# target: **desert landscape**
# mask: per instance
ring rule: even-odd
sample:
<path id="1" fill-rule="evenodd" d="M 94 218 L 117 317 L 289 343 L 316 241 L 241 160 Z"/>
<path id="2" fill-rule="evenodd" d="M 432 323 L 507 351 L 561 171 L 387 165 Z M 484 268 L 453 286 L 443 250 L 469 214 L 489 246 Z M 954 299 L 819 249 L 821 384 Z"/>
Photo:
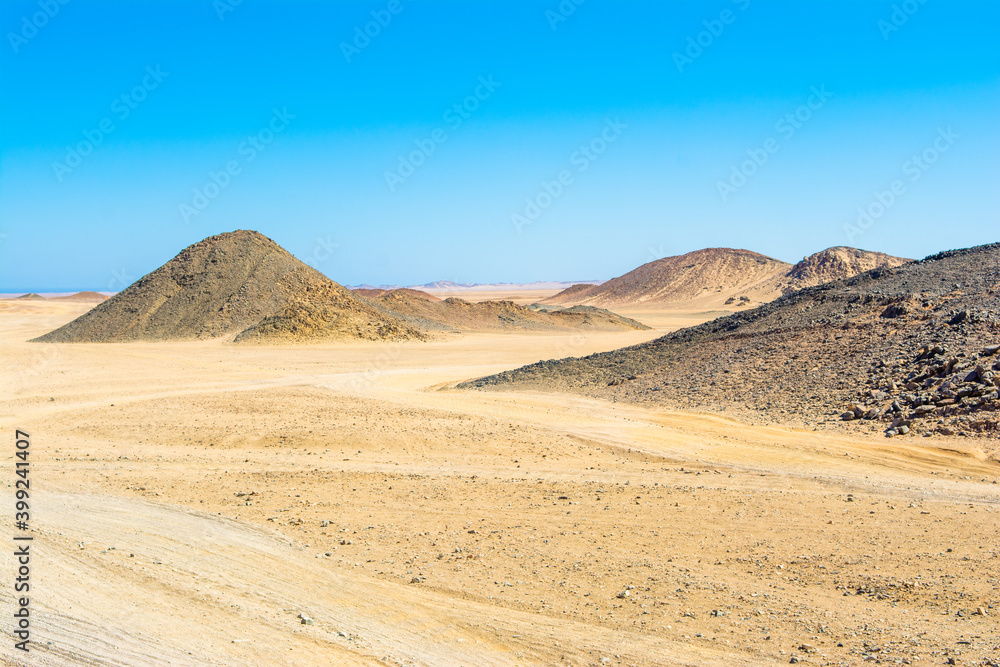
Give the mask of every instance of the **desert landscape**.
<path id="1" fill-rule="evenodd" d="M 440 299 L 418 289 L 353 293 L 312 271 L 264 236 L 244 230 L 206 239 L 111 298 L 11 298 L 0 301 L 4 386 L 3 421 L 33 437 L 34 547 L 45 565 L 37 569 L 32 664 L 154 665 L 179 664 L 559 664 L 572 665 L 945 664 L 994 665 L 998 650 L 1000 482 L 992 370 L 965 377 L 997 361 L 997 250 L 989 246 L 871 270 L 843 265 L 839 282 L 792 289 L 772 303 L 716 317 L 734 292 L 746 289 L 745 271 L 708 252 L 700 274 L 714 293 L 709 300 L 686 279 L 655 287 L 660 297 L 609 310 L 547 309 L 496 298 L 496 288 Z M 926 415 L 908 397 L 926 387 L 938 402 Z M 966 385 L 977 390 L 945 405 L 937 395 Z M 552 288 L 538 292 L 538 302 L 553 302 Z"/>
<path id="2" fill-rule="evenodd" d="M 0 11 L 0 417 L 5 489 L 0 591 L 0 667 L 855 667 L 865 665 L 1000 667 L 1000 125 L 1000 2 L 989 0 L 835 2 L 502 0 L 143 0 L 4 0 Z"/>

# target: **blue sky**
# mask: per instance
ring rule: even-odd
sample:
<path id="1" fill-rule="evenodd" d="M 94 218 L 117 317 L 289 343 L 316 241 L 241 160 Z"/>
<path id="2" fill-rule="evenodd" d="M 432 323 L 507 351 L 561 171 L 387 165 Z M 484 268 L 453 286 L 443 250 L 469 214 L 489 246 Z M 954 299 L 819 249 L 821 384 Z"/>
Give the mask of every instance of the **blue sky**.
<path id="1" fill-rule="evenodd" d="M 916 258 L 944 249 L 997 241 L 1000 134 L 1000 3 L 950 0 L 630 2 L 626 0 L 502 1 L 265 2 L 260 0 L 101 2 L 89 0 L 4 1 L 0 11 L 0 291 L 119 289 L 205 236 L 240 228 L 260 230 L 340 283 L 413 284 L 445 279 L 482 282 L 610 278 L 658 257 L 713 246 L 746 247 L 790 262 L 826 247 L 847 244 Z"/>

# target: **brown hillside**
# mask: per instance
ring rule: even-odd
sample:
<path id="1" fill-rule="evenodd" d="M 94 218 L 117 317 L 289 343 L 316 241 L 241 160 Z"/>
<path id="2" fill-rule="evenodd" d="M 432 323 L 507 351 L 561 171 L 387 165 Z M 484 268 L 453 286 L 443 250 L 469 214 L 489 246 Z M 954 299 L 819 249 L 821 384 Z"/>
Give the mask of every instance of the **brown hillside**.
<path id="1" fill-rule="evenodd" d="M 256 232 L 241 230 L 214 236 L 186 248 L 172 260 L 68 324 L 35 340 L 41 342 L 113 342 L 200 339 L 235 336 L 241 341 L 280 342 L 326 338 L 351 338 L 372 339 L 420 337 L 419 333 L 371 305 L 292 256 L 272 240 Z"/>
<path id="2" fill-rule="evenodd" d="M 382 301 L 387 303 L 399 298 L 411 297 L 434 302 L 442 301 L 440 298 L 423 291 L 410 288 L 398 288 L 387 292 L 379 296 Z"/>
<path id="3" fill-rule="evenodd" d="M 741 294 L 756 285 L 784 274 L 792 265 L 746 250 L 714 248 L 661 259 L 644 265 L 624 275 L 604 283 L 589 291 L 572 287 L 548 300 L 549 303 L 577 303 L 591 305 L 625 305 L 658 304 L 690 300 L 715 294 L 723 299 Z"/>
<path id="4" fill-rule="evenodd" d="M 550 310 L 526 307 L 510 301 L 495 301 L 469 302 L 459 298 L 435 299 L 431 300 L 414 290 L 395 290 L 378 298 L 375 302 L 387 309 L 388 313 L 405 320 L 415 327 L 429 330 L 476 331 L 498 330 L 505 331 L 584 329 L 604 331 L 643 330 L 649 328 L 634 320 L 619 316 L 606 310 L 589 307 Z"/>
<path id="5" fill-rule="evenodd" d="M 541 303 L 551 304 L 570 303 L 578 303 L 593 293 L 599 286 L 591 284 L 576 284 L 542 301 Z"/>
<path id="6" fill-rule="evenodd" d="M 544 301 L 553 304 L 578 304 L 623 305 L 663 304 L 697 300 L 704 307 L 746 307 L 753 302 L 764 303 L 793 291 L 851 277 L 873 269 L 898 267 L 910 261 L 881 253 L 845 247 L 834 247 L 807 257 L 794 266 L 750 251 L 725 249 L 709 249 L 654 261 L 600 286 L 575 285 Z"/>
<path id="7" fill-rule="evenodd" d="M 83 301 L 104 301 L 108 299 L 108 297 L 97 292 L 91 291 L 83 291 L 69 295 L 57 297 L 54 297 L 50 300 L 57 301 L 70 301 L 74 302 Z"/>
<path id="8" fill-rule="evenodd" d="M 366 298 L 375 298 L 388 292 L 389 290 L 378 288 L 355 288 L 350 291 Z"/>
<path id="9" fill-rule="evenodd" d="M 24 294 L 20 296 L 16 297 L 16 299 L 25 300 L 41 300 L 45 298 L 40 295 L 36 293 L 27 293 L 29 294 Z"/>

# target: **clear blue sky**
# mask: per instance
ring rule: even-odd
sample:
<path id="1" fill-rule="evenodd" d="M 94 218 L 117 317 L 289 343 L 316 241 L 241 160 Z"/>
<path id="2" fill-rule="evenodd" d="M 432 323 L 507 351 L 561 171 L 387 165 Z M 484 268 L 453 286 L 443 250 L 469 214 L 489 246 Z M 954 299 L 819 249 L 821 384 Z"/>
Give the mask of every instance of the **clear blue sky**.
<path id="1" fill-rule="evenodd" d="M 830 245 L 853 245 L 916 258 L 943 249 L 997 241 L 1000 167 L 1000 2 L 948 0 L 634 2 L 625 0 L 587 0 L 578 6 L 557 0 L 267 2 L 259 0 L 104 2 L 86 0 L 3 1 L 0 13 L 0 291 L 115 289 L 157 267 L 193 241 L 234 228 L 258 229 L 339 282 L 414 284 L 443 279 L 477 282 L 610 278 L 655 258 L 709 246 L 745 247 L 792 262 Z M 420 144 L 425 152 L 412 174 L 399 162 Z M 858 207 L 880 214 L 857 228 Z M 881 210 L 876 192 L 889 192 L 893 201 Z"/>

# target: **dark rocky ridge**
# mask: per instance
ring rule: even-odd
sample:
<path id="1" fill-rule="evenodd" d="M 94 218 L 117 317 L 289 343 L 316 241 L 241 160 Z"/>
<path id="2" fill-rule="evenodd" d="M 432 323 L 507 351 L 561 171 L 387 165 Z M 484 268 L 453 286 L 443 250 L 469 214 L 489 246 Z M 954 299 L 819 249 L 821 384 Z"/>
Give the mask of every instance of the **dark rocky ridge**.
<path id="1" fill-rule="evenodd" d="M 900 398 L 884 389 L 903 385 L 920 353 L 938 346 L 948 348 L 949 358 L 971 359 L 1000 340 L 1000 243 L 968 249 L 946 252 L 895 268 L 879 268 L 855 277 L 797 291 L 755 309 L 670 334 L 649 343 L 582 358 L 545 361 L 460 385 L 467 388 L 529 388 L 580 392 L 597 397 L 678 408 L 732 411 L 751 421 L 814 423 L 838 421 L 852 403 L 874 402 L 871 391 L 884 391 L 887 406 Z M 942 430 L 996 432 L 998 402 L 984 391 L 975 404 L 961 403 L 947 415 L 935 414 L 913 418 L 916 407 L 900 404 L 901 416 L 911 422 L 912 433 Z M 952 378 L 937 376 L 932 384 L 940 389 Z M 862 421 L 867 425 L 885 430 L 886 421 Z M 954 383 L 941 391 L 954 391 Z"/>

